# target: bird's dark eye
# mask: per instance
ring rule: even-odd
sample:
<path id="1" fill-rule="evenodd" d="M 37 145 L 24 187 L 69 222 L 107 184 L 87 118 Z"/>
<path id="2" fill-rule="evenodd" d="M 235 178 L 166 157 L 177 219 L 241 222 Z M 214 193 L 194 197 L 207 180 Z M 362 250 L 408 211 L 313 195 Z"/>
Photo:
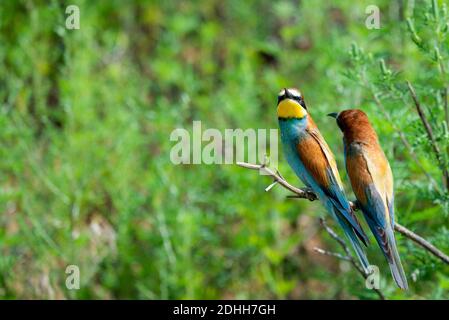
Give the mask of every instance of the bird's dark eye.
<path id="1" fill-rule="evenodd" d="M 304 99 L 300 96 L 294 96 L 290 94 L 284 94 L 282 95 L 278 95 L 277 102 L 278 104 L 283 100 L 287 98 L 297 101 L 303 108 L 307 110 L 307 108 L 305 104 Z"/>
<path id="2" fill-rule="evenodd" d="M 307 107 L 306 106 L 303 98 L 298 96 L 294 96 L 293 99 L 294 100 L 298 102 L 303 108 L 307 110 Z"/>

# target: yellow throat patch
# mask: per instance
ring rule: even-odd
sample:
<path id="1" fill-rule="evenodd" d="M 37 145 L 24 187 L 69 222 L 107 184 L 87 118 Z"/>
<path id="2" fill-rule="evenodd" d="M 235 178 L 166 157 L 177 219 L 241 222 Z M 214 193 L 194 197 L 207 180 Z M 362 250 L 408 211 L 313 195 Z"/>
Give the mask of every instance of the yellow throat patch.
<path id="1" fill-rule="evenodd" d="M 277 109 L 277 113 L 279 118 L 296 118 L 300 119 L 302 118 L 307 114 L 304 108 L 297 102 L 291 99 L 283 99 L 278 105 Z"/>

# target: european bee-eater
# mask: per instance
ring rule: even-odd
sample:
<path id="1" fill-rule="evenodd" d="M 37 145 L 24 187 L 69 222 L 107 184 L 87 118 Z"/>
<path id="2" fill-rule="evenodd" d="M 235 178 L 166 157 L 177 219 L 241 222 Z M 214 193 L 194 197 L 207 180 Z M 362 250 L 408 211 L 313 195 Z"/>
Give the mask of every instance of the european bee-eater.
<path id="1" fill-rule="evenodd" d="M 394 204 L 393 175 L 388 161 L 379 144 L 377 135 L 370 123 L 366 114 L 360 110 L 346 110 L 339 113 L 328 114 L 336 119 L 337 123 L 343 134 L 343 138 L 346 168 L 353 190 L 367 222 L 388 262 L 394 279 L 398 286 L 403 289 L 408 289 L 407 280 L 399 257 L 394 234 Z"/>
<path id="2" fill-rule="evenodd" d="M 283 150 L 289 164 L 295 173 L 307 187 L 314 191 L 332 217 L 337 221 L 352 244 L 359 259 L 366 271 L 369 264 L 359 239 L 367 246 L 368 239 L 359 222 L 353 212 L 345 195 L 333 154 L 318 129 L 307 110 L 305 102 L 300 92 L 296 89 L 282 89 L 278 96 L 277 112 L 283 146 Z"/>

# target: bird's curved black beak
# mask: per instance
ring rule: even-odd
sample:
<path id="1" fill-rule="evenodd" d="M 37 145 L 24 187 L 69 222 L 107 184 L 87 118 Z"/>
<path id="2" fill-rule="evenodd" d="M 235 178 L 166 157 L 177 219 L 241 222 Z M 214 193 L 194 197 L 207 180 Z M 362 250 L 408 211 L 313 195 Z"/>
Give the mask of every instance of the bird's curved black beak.
<path id="1" fill-rule="evenodd" d="M 292 98 L 292 94 L 289 92 L 287 88 L 284 88 L 284 94 L 286 98 Z"/>
<path id="2" fill-rule="evenodd" d="M 336 119 L 338 117 L 338 113 L 335 112 L 327 114 L 327 116 L 328 116 L 332 117 Z"/>

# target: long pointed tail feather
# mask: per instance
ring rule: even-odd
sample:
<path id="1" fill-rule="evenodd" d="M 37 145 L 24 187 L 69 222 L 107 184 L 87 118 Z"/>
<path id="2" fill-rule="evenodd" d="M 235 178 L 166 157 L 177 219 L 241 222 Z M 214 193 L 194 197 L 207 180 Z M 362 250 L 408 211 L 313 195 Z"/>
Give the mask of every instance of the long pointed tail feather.
<path id="1" fill-rule="evenodd" d="M 399 288 L 406 290 L 408 289 L 408 285 L 405 273 L 403 269 L 396 244 L 393 228 L 390 224 L 386 224 L 385 228 L 380 227 L 376 225 L 372 219 L 368 218 L 366 220 L 378 243 L 389 265 L 391 272 L 392 276 Z"/>
<path id="2" fill-rule="evenodd" d="M 408 284 L 407 280 L 399 255 L 397 248 L 393 229 L 388 225 L 386 232 L 388 244 L 389 251 L 390 255 L 386 255 L 392 275 L 396 283 L 401 289 L 406 290 L 408 289 Z"/>
<path id="3" fill-rule="evenodd" d="M 347 222 L 345 218 L 339 215 L 338 209 L 335 209 L 336 214 L 336 218 L 343 230 L 346 236 L 351 243 L 354 250 L 365 272 L 369 273 L 368 268 L 370 264 L 368 260 L 365 252 L 360 242 L 358 235 L 352 226 Z"/>
<path id="4" fill-rule="evenodd" d="M 351 208 L 351 214 L 353 217 L 358 226 L 358 228 L 354 228 L 354 230 L 356 233 L 358 237 L 367 248 L 370 243 L 368 237 L 361 226 L 359 221 L 355 215 L 353 210 Z"/>
<path id="5" fill-rule="evenodd" d="M 364 270 L 368 273 L 368 267 L 370 264 L 366 256 L 366 254 L 360 242 L 353 229 L 346 226 L 344 227 L 343 227 L 345 234 L 351 243 L 354 250 Z"/>

